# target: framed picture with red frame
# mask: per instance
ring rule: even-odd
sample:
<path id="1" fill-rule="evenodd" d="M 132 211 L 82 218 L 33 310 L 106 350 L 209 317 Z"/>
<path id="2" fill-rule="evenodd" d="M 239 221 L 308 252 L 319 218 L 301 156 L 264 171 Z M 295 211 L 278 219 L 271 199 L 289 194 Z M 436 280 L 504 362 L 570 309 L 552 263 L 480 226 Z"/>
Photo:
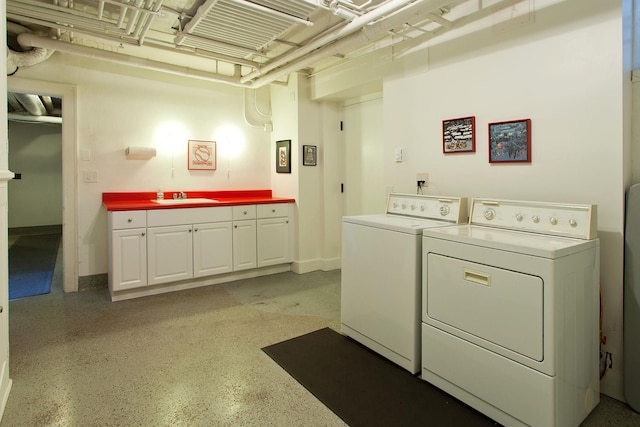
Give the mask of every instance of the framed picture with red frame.
<path id="1" fill-rule="evenodd" d="M 531 119 L 522 119 L 509 121 L 489 123 L 488 127 L 489 141 L 489 163 L 511 163 L 516 162 L 527 163 L 531 163 Z"/>

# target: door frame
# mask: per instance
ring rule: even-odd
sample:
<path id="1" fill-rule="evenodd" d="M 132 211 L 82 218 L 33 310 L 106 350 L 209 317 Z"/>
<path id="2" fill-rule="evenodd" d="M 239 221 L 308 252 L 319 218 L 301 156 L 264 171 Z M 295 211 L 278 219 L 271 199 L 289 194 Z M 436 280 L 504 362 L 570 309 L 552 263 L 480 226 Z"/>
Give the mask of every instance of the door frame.
<path id="1" fill-rule="evenodd" d="M 77 214 L 77 90 L 76 86 L 21 78 L 9 76 L 7 80 L 7 91 L 60 97 L 62 101 L 62 178 L 63 196 L 62 205 L 63 211 L 62 215 L 63 227 L 62 245 L 63 253 L 63 292 L 78 292 Z"/>

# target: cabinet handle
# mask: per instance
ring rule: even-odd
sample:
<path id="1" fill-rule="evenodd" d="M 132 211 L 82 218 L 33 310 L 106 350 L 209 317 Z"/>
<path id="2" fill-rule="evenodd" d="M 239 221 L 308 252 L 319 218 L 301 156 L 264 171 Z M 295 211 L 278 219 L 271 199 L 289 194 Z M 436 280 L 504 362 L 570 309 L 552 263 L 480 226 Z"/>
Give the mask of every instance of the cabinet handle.
<path id="1" fill-rule="evenodd" d="M 289 222 L 287 219 L 286 221 L 287 225 Z"/>
<path id="2" fill-rule="evenodd" d="M 189 229 L 188 232 L 192 232 L 192 229 Z"/>
<path id="3" fill-rule="evenodd" d="M 246 214 L 249 212 L 245 211 L 243 213 L 244 215 L 248 215 Z"/>
<path id="4" fill-rule="evenodd" d="M 197 232 L 198 231 L 197 227 L 195 230 L 194 228 L 194 232 Z"/>
<path id="5" fill-rule="evenodd" d="M 272 213 L 275 213 L 277 211 L 274 209 L 272 209 Z"/>
<path id="6" fill-rule="evenodd" d="M 234 224 L 234 228 L 237 228 L 239 226 L 235 225 Z"/>
<path id="7" fill-rule="evenodd" d="M 145 232 L 143 232 L 142 231 L 141 236 L 145 236 Z"/>
<path id="8" fill-rule="evenodd" d="M 132 222 L 132 218 L 128 218 L 127 222 L 130 223 Z"/>

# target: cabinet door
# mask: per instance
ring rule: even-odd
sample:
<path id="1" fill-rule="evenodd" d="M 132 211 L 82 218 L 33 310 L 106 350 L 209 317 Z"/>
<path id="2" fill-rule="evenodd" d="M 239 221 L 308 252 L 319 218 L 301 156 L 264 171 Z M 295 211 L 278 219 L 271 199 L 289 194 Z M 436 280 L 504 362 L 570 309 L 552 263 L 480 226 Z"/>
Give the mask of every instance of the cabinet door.
<path id="1" fill-rule="evenodd" d="M 113 291 L 117 291 L 145 286 L 147 285 L 147 259 L 146 244 L 147 240 L 145 227 L 137 229 L 132 229 L 116 230 L 112 232 L 111 262 L 111 274 L 109 278 L 111 285 Z"/>
<path id="2" fill-rule="evenodd" d="M 281 218 L 257 219 L 257 247 L 258 267 L 274 265 L 291 262 L 289 243 L 289 222 L 288 217 L 279 217 Z"/>
<path id="3" fill-rule="evenodd" d="M 188 279 L 193 277 L 192 236 L 192 225 L 179 225 L 181 226 L 153 227 L 147 229 L 148 237 L 148 282 L 150 285 L 177 281 Z"/>
<path id="4" fill-rule="evenodd" d="M 201 277 L 229 272 L 233 270 L 232 237 L 232 222 L 216 222 L 218 223 L 196 224 L 193 227 L 193 253 L 194 277 Z"/>
<path id="5" fill-rule="evenodd" d="M 234 271 L 256 268 L 256 220 L 247 220 L 245 221 L 233 221 L 233 259 Z"/>

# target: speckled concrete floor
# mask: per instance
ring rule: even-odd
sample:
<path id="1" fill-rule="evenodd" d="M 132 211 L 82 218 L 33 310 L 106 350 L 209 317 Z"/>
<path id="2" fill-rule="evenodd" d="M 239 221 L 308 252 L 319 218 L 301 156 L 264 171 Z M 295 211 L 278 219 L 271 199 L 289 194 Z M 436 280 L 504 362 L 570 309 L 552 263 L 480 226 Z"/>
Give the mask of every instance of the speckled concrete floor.
<path id="1" fill-rule="evenodd" d="M 57 284 L 51 294 L 10 302 L 10 372 L 14 383 L 0 426 L 345 426 L 343 422 L 262 352 L 262 347 L 327 326 L 339 330 L 340 271 L 300 274 L 288 273 L 111 304 L 106 289 L 64 295 Z M 604 396 L 602 402 L 582 426 L 640 426 L 640 416 L 622 403 Z M 54 283 L 61 278 L 58 270 Z"/>

